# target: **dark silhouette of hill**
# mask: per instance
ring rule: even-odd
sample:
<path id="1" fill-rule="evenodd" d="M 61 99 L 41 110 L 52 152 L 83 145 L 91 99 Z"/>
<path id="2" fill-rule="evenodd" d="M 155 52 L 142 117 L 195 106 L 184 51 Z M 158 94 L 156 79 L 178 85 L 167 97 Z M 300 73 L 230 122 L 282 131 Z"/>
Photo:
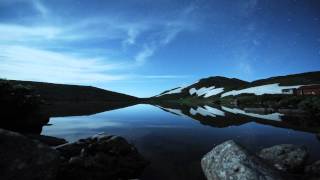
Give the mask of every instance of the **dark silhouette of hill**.
<path id="1" fill-rule="evenodd" d="M 135 97 L 123 94 L 105 90 L 99 88 L 88 86 L 69 85 L 26 81 L 4 80 L 0 80 L 0 106 L 1 111 L 0 115 L 1 119 L 0 124 L 0 128 L 12 130 L 20 132 L 35 133 L 41 133 L 42 127 L 48 123 L 50 117 L 72 116 L 89 115 L 134 105 L 138 103 L 139 99 Z"/>
<path id="2" fill-rule="evenodd" d="M 16 85 L 18 84 L 32 88 L 35 94 L 39 94 L 43 100 L 50 103 L 63 102 L 121 102 L 133 102 L 138 100 L 138 98 L 131 96 L 123 94 L 102 89 L 90 86 L 71 85 L 63 84 L 46 83 L 42 82 L 25 81 L 21 81 L 9 80 L 9 82 Z"/>
<path id="3" fill-rule="evenodd" d="M 284 86 L 295 85 L 300 84 L 298 85 L 305 84 L 320 84 L 320 71 L 316 71 L 314 72 L 309 72 L 297 74 L 288 75 L 284 76 L 280 76 L 272 77 L 264 79 L 254 81 L 250 83 L 250 86 L 255 86 L 267 84 L 279 83 Z"/>

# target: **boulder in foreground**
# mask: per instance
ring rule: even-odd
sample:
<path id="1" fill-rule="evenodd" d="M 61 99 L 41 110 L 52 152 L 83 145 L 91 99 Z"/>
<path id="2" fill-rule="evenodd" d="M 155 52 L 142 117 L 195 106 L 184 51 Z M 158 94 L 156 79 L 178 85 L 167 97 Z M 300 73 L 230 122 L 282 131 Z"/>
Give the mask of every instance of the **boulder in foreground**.
<path id="1" fill-rule="evenodd" d="M 202 168 L 204 173 L 208 180 L 270 180 L 279 180 L 286 179 L 279 171 L 270 166 L 266 164 L 259 158 L 242 147 L 233 141 L 229 140 L 219 145 L 214 148 L 202 158 L 201 163 Z"/>
<path id="2" fill-rule="evenodd" d="M 1 171 L 0 178 L 2 180 L 34 180 L 38 179 L 45 180 L 50 180 L 55 179 L 61 162 L 59 152 L 36 140 L 30 139 L 20 134 L 2 129 L 0 129 L 0 167 Z"/>
<path id="3" fill-rule="evenodd" d="M 79 180 L 110 180 L 131 179 L 138 178 L 148 163 L 138 152 L 136 148 L 127 142 L 124 138 L 117 136 L 103 135 L 105 134 L 98 135 L 72 143 L 65 144 L 54 147 L 50 147 L 47 145 L 59 144 L 65 142 L 63 139 L 57 139 L 52 137 L 32 135 L 22 135 L 18 133 L 6 130 L 0 129 L 0 180 L 45 180 L 68 179 L 73 178 Z"/>
<path id="4" fill-rule="evenodd" d="M 127 179 L 137 178 L 148 163 L 142 157 L 134 146 L 129 144 L 123 137 L 100 134 L 86 139 L 82 139 L 76 142 L 57 146 L 56 148 L 66 160 L 63 164 L 60 171 L 59 176 L 60 179 L 69 179 L 74 178 L 78 180 L 84 180 Z"/>
<path id="5" fill-rule="evenodd" d="M 295 173 L 303 171 L 303 167 L 305 166 L 308 156 L 308 152 L 307 152 L 306 148 L 290 144 L 280 144 L 282 145 L 277 145 L 267 148 L 261 150 L 258 154 L 258 156 L 265 160 L 269 163 L 273 165 L 278 170 L 286 172 Z"/>

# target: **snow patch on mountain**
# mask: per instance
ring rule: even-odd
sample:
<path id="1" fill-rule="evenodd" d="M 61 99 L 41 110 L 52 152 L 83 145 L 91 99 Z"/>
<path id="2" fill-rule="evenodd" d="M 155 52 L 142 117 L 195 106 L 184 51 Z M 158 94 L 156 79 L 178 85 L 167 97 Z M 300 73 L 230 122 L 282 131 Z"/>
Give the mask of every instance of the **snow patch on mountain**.
<path id="1" fill-rule="evenodd" d="M 218 109 L 210 107 L 211 106 L 204 106 L 204 108 L 200 107 L 197 107 L 197 109 L 190 108 L 190 115 L 191 113 L 194 117 L 197 114 L 199 114 L 203 116 L 209 116 L 213 117 L 220 116 L 224 116 L 225 114 L 224 112 Z"/>
<path id="2" fill-rule="evenodd" d="M 210 86 L 212 87 L 203 87 L 197 90 L 196 88 L 192 88 L 189 90 L 189 94 L 192 95 L 196 94 L 198 96 L 203 96 L 203 94 L 205 98 L 215 95 L 216 95 L 223 92 L 224 90 L 224 88 L 215 88 L 215 86 Z"/>
<path id="3" fill-rule="evenodd" d="M 213 89 L 207 92 L 204 97 L 206 98 L 222 93 L 224 90 L 224 88 L 217 88 Z"/>
<path id="4" fill-rule="evenodd" d="M 281 121 L 281 117 L 284 116 L 283 114 L 279 113 L 266 114 L 266 115 L 252 113 L 248 113 L 243 110 L 235 108 L 230 108 L 222 106 L 222 109 L 225 111 L 235 114 L 240 114 L 252 117 L 263 119 L 277 121 Z"/>
<path id="5" fill-rule="evenodd" d="M 197 96 L 201 96 L 207 93 L 211 90 L 215 88 L 215 86 L 210 86 L 212 87 L 203 87 L 197 90 L 196 88 L 192 88 L 189 90 L 189 94 L 192 95 L 197 94 Z"/>
<path id="6" fill-rule="evenodd" d="M 280 86 L 279 83 L 274 83 L 276 84 L 270 84 L 259 86 L 248 88 L 240 90 L 233 90 L 222 94 L 221 97 L 223 97 L 231 95 L 233 96 L 245 93 L 252 93 L 256 95 L 271 94 L 282 94 L 282 90 L 285 89 L 295 88 L 294 89 L 301 87 L 303 85 L 289 86 Z"/>
<path id="7" fill-rule="evenodd" d="M 159 97 L 167 94 L 175 94 L 183 92 L 181 91 L 186 87 L 180 87 L 176 88 L 165 93 L 161 94 L 155 97 Z"/>
<path id="8" fill-rule="evenodd" d="M 185 87 L 180 87 L 178 88 L 177 88 L 166 93 L 163 94 L 170 94 L 181 93 L 184 88 Z"/>

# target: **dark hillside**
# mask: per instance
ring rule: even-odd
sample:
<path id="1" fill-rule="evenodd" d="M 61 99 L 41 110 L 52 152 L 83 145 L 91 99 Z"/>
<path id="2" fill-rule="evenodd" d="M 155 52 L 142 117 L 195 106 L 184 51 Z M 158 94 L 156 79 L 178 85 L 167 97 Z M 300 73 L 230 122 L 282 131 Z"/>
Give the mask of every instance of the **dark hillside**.
<path id="1" fill-rule="evenodd" d="M 265 79 L 263 79 L 251 82 L 250 85 L 251 86 L 255 86 L 267 84 L 280 83 L 280 85 L 286 86 L 287 85 L 295 85 L 314 84 L 320 84 L 320 71 L 316 71 L 314 72 L 310 72 L 298 74 L 294 74 L 290 75 L 273 77 Z"/>
<path id="2" fill-rule="evenodd" d="M 10 80 L 9 82 L 16 85 L 18 84 L 31 87 L 34 91 L 34 93 L 39 94 L 44 101 L 51 102 L 87 102 L 112 101 L 110 102 L 136 101 L 138 98 L 131 96 L 102 89 L 94 87 L 88 86 L 71 85 L 61 84 L 45 83 L 41 82 L 23 81 L 18 81 Z"/>
<path id="3" fill-rule="evenodd" d="M 0 115 L 1 119 L 0 124 L 0 128 L 8 129 L 20 132 L 40 133 L 43 125 L 44 125 L 48 122 L 50 117 L 72 116 L 81 115 L 88 115 L 133 105 L 139 102 L 139 98 L 88 86 L 69 85 L 24 81 L 0 80 L 0 103 L 1 111 Z"/>
<path id="4" fill-rule="evenodd" d="M 199 80 L 199 82 L 193 85 L 189 86 L 189 88 L 194 88 L 199 89 L 202 87 L 207 87 L 214 86 L 218 88 L 220 87 L 224 87 L 226 89 L 234 89 L 244 87 L 249 84 L 248 82 L 235 78 L 228 78 L 220 76 L 213 76 L 215 77 L 210 77 L 202 79 Z"/>

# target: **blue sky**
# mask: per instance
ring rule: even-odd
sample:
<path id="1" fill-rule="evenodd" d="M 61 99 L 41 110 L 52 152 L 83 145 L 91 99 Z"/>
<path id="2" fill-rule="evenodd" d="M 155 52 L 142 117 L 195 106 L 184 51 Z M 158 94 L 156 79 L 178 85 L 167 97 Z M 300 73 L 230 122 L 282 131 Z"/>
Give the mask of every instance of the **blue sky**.
<path id="1" fill-rule="evenodd" d="M 215 75 L 240 78 L 248 81 L 272 76 L 320 70 L 320 2 L 316 0 L 215 0 L 208 1 L 198 0 L 107 0 L 0 0 L 0 78 L 90 85 L 138 96 L 145 97 L 155 95 L 165 90 L 194 82 L 201 78 Z"/>

